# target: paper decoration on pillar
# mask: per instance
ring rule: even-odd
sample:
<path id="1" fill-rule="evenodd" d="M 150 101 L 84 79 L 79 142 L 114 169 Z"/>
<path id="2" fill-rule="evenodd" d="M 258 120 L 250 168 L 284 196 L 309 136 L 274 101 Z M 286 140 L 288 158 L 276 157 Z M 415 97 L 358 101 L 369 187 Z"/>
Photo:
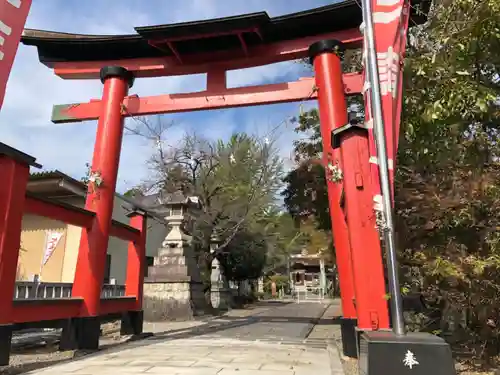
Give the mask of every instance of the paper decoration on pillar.
<path id="1" fill-rule="evenodd" d="M 59 232 L 53 231 L 47 231 L 46 236 L 46 241 L 44 250 L 44 254 L 42 262 L 42 266 L 46 266 L 45 265 L 48 261 L 55 250 L 57 246 L 63 235 L 64 234 Z"/>

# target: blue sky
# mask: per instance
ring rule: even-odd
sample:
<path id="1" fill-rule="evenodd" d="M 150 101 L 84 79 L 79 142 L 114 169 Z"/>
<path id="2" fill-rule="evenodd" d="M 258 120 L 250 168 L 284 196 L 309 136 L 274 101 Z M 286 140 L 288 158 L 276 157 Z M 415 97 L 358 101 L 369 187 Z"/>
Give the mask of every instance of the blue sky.
<path id="1" fill-rule="evenodd" d="M 65 81 L 55 76 L 52 71 L 39 63 L 36 48 L 20 45 L 7 88 L 7 93 L 0 116 L 0 140 L 36 157 L 45 169 L 58 169 L 76 178 L 80 178 L 85 173 L 85 163 L 90 162 L 95 137 L 96 123 L 92 122 L 56 125 L 49 121 L 53 104 L 60 104 L 87 101 L 101 96 L 102 86 L 99 81 Z M 332 0 L 88 0 L 84 1 L 66 0 L 34 0 L 26 27 L 47 30 L 94 34 L 115 34 L 134 33 L 133 27 L 222 17 L 266 10 L 271 17 L 330 4 Z M 233 131 L 245 131 L 262 135 L 298 112 L 300 103 L 178 114 L 168 116 L 177 124 L 167 135 L 167 142 L 172 145 L 187 131 L 194 130 L 201 135 L 215 139 L 228 137 Z M 153 145 L 142 139 L 127 134 L 124 139 L 118 179 L 118 190 L 123 191 L 141 182 L 148 174 L 145 162 L 153 151 Z M 304 67 L 294 62 L 288 62 L 228 73 L 228 86 L 238 86 L 289 81 L 312 74 Z M 205 84 L 203 76 L 184 76 L 137 80 L 130 93 L 143 96 L 203 90 Z M 278 142 L 283 158 L 289 158 L 293 140 L 297 138 L 291 125 L 280 127 Z"/>

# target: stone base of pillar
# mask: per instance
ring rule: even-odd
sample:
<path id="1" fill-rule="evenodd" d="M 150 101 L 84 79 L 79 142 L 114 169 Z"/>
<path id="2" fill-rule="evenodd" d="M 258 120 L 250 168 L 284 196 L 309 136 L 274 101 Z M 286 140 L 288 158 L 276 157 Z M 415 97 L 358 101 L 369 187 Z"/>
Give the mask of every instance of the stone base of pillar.
<path id="1" fill-rule="evenodd" d="M 101 323 L 99 315 L 95 317 L 88 317 L 72 318 L 68 319 L 63 329 L 59 346 L 59 350 L 63 351 L 68 350 L 82 349 L 83 350 L 99 350 L 99 340 L 101 332 L 100 327 Z"/>
<path id="2" fill-rule="evenodd" d="M 0 366 L 9 366 L 10 353 L 11 349 L 12 331 L 13 326 L 9 324 L 5 325 L 0 325 Z"/>
<path id="3" fill-rule="evenodd" d="M 404 375 L 408 374 L 417 375 L 455 375 L 456 371 L 451 349 L 449 345 L 441 338 L 429 333 L 417 332 L 411 332 L 405 335 L 399 336 L 390 331 L 366 331 L 361 334 L 359 348 L 359 373 L 369 375 Z"/>
<path id="4" fill-rule="evenodd" d="M 357 324 L 357 319 L 350 318 L 346 318 L 342 317 L 340 321 L 341 332 L 342 342 L 342 347 L 343 355 L 352 358 L 358 358 L 357 336 L 357 332 L 356 328 Z"/>
<path id="5" fill-rule="evenodd" d="M 164 241 L 163 246 L 159 251 L 154 265 L 148 268 L 148 275 L 144 283 L 144 295 L 143 300 L 144 320 L 152 322 L 172 320 L 190 320 L 197 316 L 209 313 L 210 309 L 205 297 L 204 288 L 194 251 L 185 241 L 184 235 L 176 224 Z"/>
<path id="6" fill-rule="evenodd" d="M 141 309 L 140 311 L 129 311 L 122 313 L 120 332 L 121 335 L 139 335 L 143 333 L 143 327 L 144 313 Z"/>
<path id="7" fill-rule="evenodd" d="M 143 302 L 144 320 L 152 322 L 175 320 L 190 320 L 198 316 L 205 315 L 211 311 L 205 299 L 203 283 L 191 281 L 189 277 L 179 280 L 169 280 L 162 281 L 158 280 L 150 281 L 146 280 L 144 286 L 144 298 Z"/>
<path id="8" fill-rule="evenodd" d="M 212 288 L 210 292 L 210 298 L 211 304 L 213 308 L 219 311 L 226 311 L 232 308 L 232 291 L 227 288 Z"/>

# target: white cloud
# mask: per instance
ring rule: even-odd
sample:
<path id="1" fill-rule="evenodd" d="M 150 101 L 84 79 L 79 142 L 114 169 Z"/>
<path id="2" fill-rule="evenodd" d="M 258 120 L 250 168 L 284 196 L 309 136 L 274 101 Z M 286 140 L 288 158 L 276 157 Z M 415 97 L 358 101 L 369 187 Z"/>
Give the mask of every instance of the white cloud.
<path id="1" fill-rule="evenodd" d="M 287 61 L 269 65 L 237 70 L 228 71 L 227 76 L 227 81 L 228 87 L 237 87 L 267 83 L 279 83 L 288 82 L 291 80 L 296 80 L 298 76 L 303 77 L 311 76 L 311 71 L 303 65 L 295 61 Z"/>

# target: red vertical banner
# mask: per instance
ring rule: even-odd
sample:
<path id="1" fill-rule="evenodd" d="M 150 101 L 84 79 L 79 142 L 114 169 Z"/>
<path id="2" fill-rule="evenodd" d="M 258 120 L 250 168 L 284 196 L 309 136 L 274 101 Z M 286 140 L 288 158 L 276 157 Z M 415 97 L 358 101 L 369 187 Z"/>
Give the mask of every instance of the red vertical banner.
<path id="1" fill-rule="evenodd" d="M 386 144 L 391 188 L 394 189 L 394 174 L 398 145 L 402 105 L 402 86 L 403 62 L 406 44 L 410 5 L 408 0 L 372 0 L 372 13 L 377 61 L 380 84 L 380 94 L 382 102 L 383 114 L 386 136 Z M 366 73 L 366 46 L 364 51 L 365 75 L 364 95 L 366 124 L 369 130 L 370 146 L 370 161 L 372 172 L 374 190 L 374 208 L 377 213 L 382 211 L 379 179 L 378 160 L 373 131 L 373 123 L 371 103 L 371 84 Z M 367 45 L 365 36 L 365 46 Z"/>
<path id="2" fill-rule="evenodd" d="M 373 0 L 373 15 L 374 31 L 377 55 L 377 61 L 379 76 L 384 119 L 387 143 L 386 145 L 389 162 L 391 182 L 394 183 L 394 171 L 401 117 L 403 59 L 405 51 L 410 7 L 409 1 L 401 0 Z"/>
<path id="3" fill-rule="evenodd" d="M 1 109 L 5 95 L 7 83 L 17 50 L 24 27 L 31 6 L 32 0 L 0 0 L 0 109 Z"/>

